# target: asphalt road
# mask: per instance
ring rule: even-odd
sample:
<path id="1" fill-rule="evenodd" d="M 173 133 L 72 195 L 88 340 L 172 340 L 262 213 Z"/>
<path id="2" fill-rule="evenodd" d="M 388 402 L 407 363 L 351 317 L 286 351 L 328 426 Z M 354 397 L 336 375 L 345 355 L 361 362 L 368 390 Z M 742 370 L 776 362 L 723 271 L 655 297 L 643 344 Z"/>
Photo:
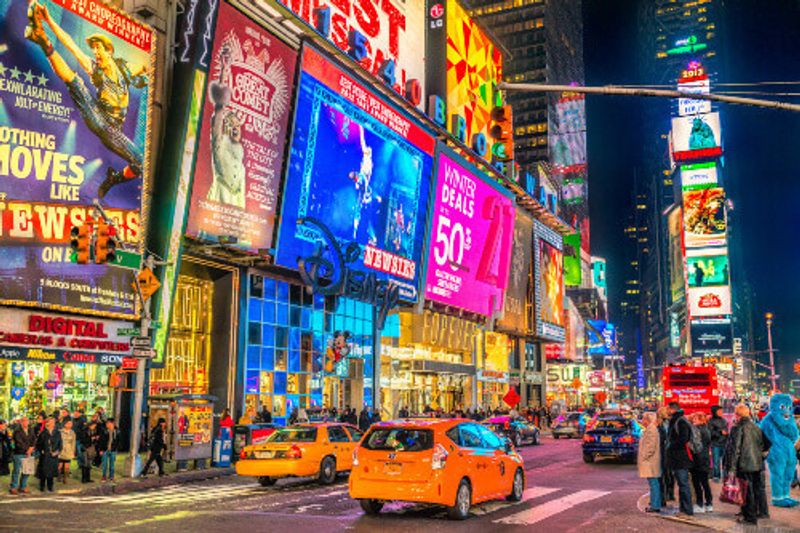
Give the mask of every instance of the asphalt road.
<path id="1" fill-rule="evenodd" d="M 332 486 L 322 487 L 309 480 L 282 480 L 272 488 L 262 488 L 250 478 L 227 477 L 204 482 L 167 487 L 144 492 L 107 496 L 39 495 L 38 490 L 26 497 L 0 496 L 0 530 L 49 532 L 54 531 L 156 531 L 160 533 L 222 531 L 229 533 L 265 531 L 326 533 L 334 531 L 429 532 L 449 531 L 470 532 L 502 531 L 589 532 L 645 531 L 649 533 L 691 531 L 697 529 L 641 513 L 636 504 L 646 491 L 644 483 L 638 478 L 635 466 L 606 460 L 584 465 L 578 440 L 555 440 L 546 437 L 540 446 L 522 448 L 527 478 L 527 488 L 522 503 L 493 502 L 474 507 L 470 519 L 464 522 L 448 521 L 442 509 L 405 504 L 388 504 L 378 518 L 364 516 L 357 502 L 349 499 L 345 477 Z"/>

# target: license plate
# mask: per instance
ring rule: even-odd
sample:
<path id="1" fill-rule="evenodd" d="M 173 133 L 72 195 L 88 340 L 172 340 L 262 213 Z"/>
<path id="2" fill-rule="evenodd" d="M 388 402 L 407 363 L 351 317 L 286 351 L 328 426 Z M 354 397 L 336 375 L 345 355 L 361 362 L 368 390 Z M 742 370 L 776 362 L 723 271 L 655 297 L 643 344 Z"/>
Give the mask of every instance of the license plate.
<path id="1" fill-rule="evenodd" d="M 608 436 L 605 436 L 601 437 L 601 442 L 607 443 L 611 443 L 612 441 L 612 437 Z"/>
<path id="2" fill-rule="evenodd" d="M 274 457 L 274 451 L 268 450 L 270 451 L 261 451 L 255 452 L 255 457 L 258 459 L 270 459 Z"/>
<path id="3" fill-rule="evenodd" d="M 390 475 L 399 475 L 402 469 L 402 465 L 399 463 L 386 463 L 384 467 L 384 473 Z"/>

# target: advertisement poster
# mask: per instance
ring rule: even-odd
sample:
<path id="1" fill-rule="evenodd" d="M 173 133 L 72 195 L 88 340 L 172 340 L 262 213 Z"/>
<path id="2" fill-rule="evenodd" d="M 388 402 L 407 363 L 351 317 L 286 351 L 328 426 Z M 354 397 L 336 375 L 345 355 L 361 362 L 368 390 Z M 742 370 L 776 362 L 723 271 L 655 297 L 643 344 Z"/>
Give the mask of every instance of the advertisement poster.
<path id="1" fill-rule="evenodd" d="M 716 162 L 707 162 L 703 163 L 698 163 L 690 165 L 680 165 L 681 186 L 683 191 L 688 191 L 712 188 L 717 186 L 718 182 L 718 174 Z"/>
<path id="2" fill-rule="evenodd" d="M 673 157 L 675 161 L 687 161 L 722 156 L 721 141 L 721 130 L 719 112 L 700 115 L 677 117 L 672 118 L 672 143 Z"/>
<path id="3" fill-rule="evenodd" d="M 541 269 L 541 280 L 543 292 L 539 314 L 542 321 L 554 325 L 564 327 L 564 301 L 563 280 L 562 252 L 546 241 L 539 240 L 539 253 Z"/>
<path id="4" fill-rule="evenodd" d="M 684 268 L 683 233 L 683 224 L 682 209 L 679 207 L 670 212 L 668 216 L 669 244 L 669 261 L 671 301 L 676 303 L 681 297 L 685 289 Z"/>
<path id="5" fill-rule="evenodd" d="M 425 2 L 400 0 L 315 0 L 278 0 L 314 29 L 318 28 L 319 16 L 315 13 L 317 9 L 327 10 L 328 32 L 323 35 L 345 53 L 351 49 L 349 37 L 351 31 L 359 32 L 364 39 L 364 58 L 359 62 L 365 70 L 381 78 L 381 68 L 388 59 L 394 62 L 395 90 L 403 94 L 407 81 L 418 80 L 421 88 L 421 110 L 425 100 Z"/>
<path id="6" fill-rule="evenodd" d="M 525 305 L 529 291 L 529 281 L 532 265 L 533 231 L 533 221 L 521 208 L 517 208 L 515 224 L 508 285 L 505 292 L 505 302 L 503 318 L 499 321 L 499 325 L 520 333 L 526 333 L 529 329 L 529 315 Z"/>
<path id="7" fill-rule="evenodd" d="M 690 287 L 719 286 L 729 284 L 729 262 L 726 248 L 720 249 L 704 249 L 693 251 L 692 256 L 686 257 L 688 285 Z"/>
<path id="8" fill-rule="evenodd" d="M 298 269 L 298 261 L 313 254 L 322 235 L 316 229 L 300 222 L 311 217 L 324 224 L 344 249 L 354 242 L 359 246 L 359 255 L 350 266 L 373 273 L 381 280 L 389 280 L 398 285 L 402 301 L 414 302 L 417 298 L 435 140 L 427 131 L 370 91 L 360 82 L 311 47 L 304 47 L 293 136 L 284 193 L 276 263 L 289 268 Z"/>
<path id="9" fill-rule="evenodd" d="M 725 192 L 721 187 L 702 190 L 683 192 L 684 231 L 684 244 L 686 248 L 694 248 L 712 246 L 725 246 L 726 240 Z"/>
<path id="10" fill-rule="evenodd" d="M 581 285 L 582 279 L 581 261 L 580 257 L 581 245 L 581 232 L 577 232 L 564 236 L 563 240 L 564 244 L 564 282 L 566 286 L 577 287 Z"/>
<path id="11" fill-rule="evenodd" d="M 678 101 L 678 112 L 680 116 L 686 116 L 710 113 L 712 109 L 711 100 L 701 100 L 686 98 L 680 98 Z M 677 86 L 679 91 L 689 94 L 708 94 L 710 91 L 710 81 L 707 77 L 704 79 L 699 79 L 695 81 L 687 82 L 679 82 Z"/>
<path id="12" fill-rule="evenodd" d="M 731 291 L 729 286 L 723 286 L 719 287 L 701 287 L 688 289 L 687 298 L 690 317 L 706 317 L 724 315 L 730 315 L 732 312 L 731 297 Z"/>
<path id="13" fill-rule="evenodd" d="M 730 321 L 708 323 L 692 322 L 690 327 L 692 352 L 694 357 L 707 357 L 725 355 L 732 355 L 733 351 L 732 330 Z"/>
<path id="14" fill-rule="evenodd" d="M 504 294 L 508 281 L 514 232 L 515 208 L 512 194 L 483 180 L 479 171 L 447 149 L 441 149 L 438 157 L 435 196 L 432 210 L 425 291 L 425 298 L 490 317 L 504 306 Z"/>
<path id="15" fill-rule="evenodd" d="M 0 0 L 0 172 L 0 241 L 3 247 L 3 260 L 0 264 L 0 302 L 92 312 L 123 317 L 137 314 L 132 287 L 133 271 L 101 265 L 78 265 L 70 262 L 70 231 L 93 213 L 92 203 L 96 198 L 116 223 L 121 242 L 136 246 L 144 235 L 141 211 L 143 189 L 149 168 L 148 138 L 155 43 L 153 30 L 98 1 L 43 0 L 36 2 Z"/>
<path id="16" fill-rule="evenodd" d="M 0 307 L 0 360 L 23 360 L 27 359 L 48 362 L 74 362 L 88 364 L 121 364 L 122 358 L 131 352 L 130 339 L 133 323 L 92 318 L 75 315 L 65 315 Z"/>
<path id="17" fill-rule="evenodd" d="M 186 234 L 204 241 L 215 242 L 224 237 L 231 246 L 253 253 L 271 248 L 292 92 L 296 60 L 296 52 L 225 2 L 219 8 L 199 143 Z"/>

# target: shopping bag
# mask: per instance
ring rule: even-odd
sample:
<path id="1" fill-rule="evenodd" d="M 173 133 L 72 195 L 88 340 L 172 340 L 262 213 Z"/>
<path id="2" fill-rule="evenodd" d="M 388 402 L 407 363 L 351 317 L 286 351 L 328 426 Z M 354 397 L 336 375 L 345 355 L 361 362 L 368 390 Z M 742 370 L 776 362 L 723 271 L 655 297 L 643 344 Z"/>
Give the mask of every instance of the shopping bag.
<path id="1" fill-rule="evenodd" d="M 36 472 L 36 458 L 32 456 L 28 456 L 23 458 L 21 463 L 22 469 L 22 475 L 34 475 Z"/>
<path id="2" fill-rule="evenodd" d="M 731 474 L 725 479 L 720 496 L 720 501 L 743 507 L 748 483 L 743 479 Z"/>

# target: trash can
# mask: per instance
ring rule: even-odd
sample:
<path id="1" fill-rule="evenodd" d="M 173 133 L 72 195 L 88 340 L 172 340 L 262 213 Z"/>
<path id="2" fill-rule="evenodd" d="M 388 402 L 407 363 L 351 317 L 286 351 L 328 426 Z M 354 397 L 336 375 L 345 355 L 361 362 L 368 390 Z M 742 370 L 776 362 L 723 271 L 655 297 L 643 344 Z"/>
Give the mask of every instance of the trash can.
<path id="1" fill-rule="evenodd" d="M 231 428 L 221 428 L 220 435 L 218 438 L 214 439 L 212 461 L 212 466 L 216 467 L 225 468 L 231 466 L 233 448 L 233 444 L 231 432 Z"/>

